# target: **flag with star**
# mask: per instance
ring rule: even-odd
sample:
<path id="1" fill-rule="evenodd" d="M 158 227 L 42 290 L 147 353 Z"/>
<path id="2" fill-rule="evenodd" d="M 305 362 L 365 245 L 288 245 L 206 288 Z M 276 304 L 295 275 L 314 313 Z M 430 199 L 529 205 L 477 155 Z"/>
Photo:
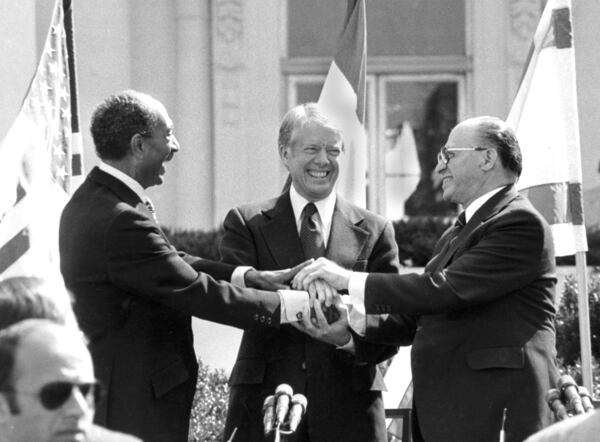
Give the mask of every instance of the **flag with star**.
<path id="1" fill-rule="evenodd" d="M 318 104 L 329 110 L 333 119 L 338 122 L 342 130 L 345 151 L 340 160 L 342 164 L 336 188 L 339 194 L 360 207 L 366 207 L 366 176 L 367 154 L 367 138 L 364 126 L 366 87 L 367 36 L 365 0 L 348 0 L 347 11 L 341 36 L 336 54 L 331 64 L 318 100 Z"/>
<path id="2" fill-rule="evenodd" d="M 579 125 L 577 103 L 575 57 L 573 38 L 570 0 L 548 0 L 535 34 L 523 77 L 507 119 L 508 123 L 515 129 L 523 155 L 523 173 L 518 182 L 518 186 L 550 224 L 552 230 L 556 256 L 564 256 L 587 251 L 587 244 L 583 208 Z"/>
<path id="3" fill-rule="evenodd" d="M 16 276 L 39 276 L 50 279 L 58 275 L 58 226 L 60 215 L 71 190 L 82 175 L 81 160 L 81 137 L 72 133 L 72 95 L 69 70 L 69 60 L 64 19 L 63 0 L 56 0 L 50 27 L 40 60 L 15 121 L 0 145 L 0 279 Z"/>

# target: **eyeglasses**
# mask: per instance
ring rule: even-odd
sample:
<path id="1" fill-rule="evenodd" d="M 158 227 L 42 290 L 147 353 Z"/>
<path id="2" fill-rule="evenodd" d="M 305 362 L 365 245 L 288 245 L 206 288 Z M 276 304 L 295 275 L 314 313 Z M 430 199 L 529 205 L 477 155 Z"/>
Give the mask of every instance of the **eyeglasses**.
<path id="1" fill-rule="evenodd" d="M 90 407 L 95 407 L 102 396 L 103 390 L 101 384 L 97 382 L 85 383 L 57 382 L 53 382 L 45 385 L 37 392 L 30 392 L 12 389 L 8 389 L 4 391 L 13 393 L 38 397 L 43 407 L 48 410 L 53 410 L 57 409 L 65 404 L 71 396 L 74 388 L 78 388 L 80 392 Z"/>
<path id="2" fill-rule="evenodd" d="M 437 156 L 437 161 L 442 164 L 447 165 L 452 157 L 448 152 L 461 151 L 479 151 L 486 150 L 489 148 L 479 146 L 473 147 L 466 147 L 460 148 L 462 147 L 449 148 L 444 146 L 440 151 Z"/>

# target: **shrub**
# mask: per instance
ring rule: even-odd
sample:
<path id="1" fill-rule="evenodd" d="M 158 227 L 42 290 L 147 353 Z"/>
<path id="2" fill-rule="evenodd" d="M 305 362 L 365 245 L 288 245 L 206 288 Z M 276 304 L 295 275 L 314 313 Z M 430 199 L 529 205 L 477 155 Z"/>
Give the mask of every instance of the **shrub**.
<path id="1" fill-rule="evenodd" d="M 227 377 L 224 371 L 220 369 L 213 370 L 208 366 L 199 361 L 199 366 L 197 386 L 192 408 L 190 421 L 189 442 L 211 442 L 222 441 L 228 402 L 228 392 Z"/>
<path id="2" fill-rule="evenodd" d="M 171 243 L 177 250 L 186 252 L 191 255 L 213 260 L 219 260 L 220 258 L 218 249 L 223 233 L 222 227 L 206 231 L 199 230 L 174 229 L 167 227 L 162 227 L 162 230 L 169 239 Z"/>
<path id="3" fill-rule="evenodd" d="M 408 266 L 424 267 L 431 257 L 435 245 L 442 234 L 454 221 L 449 218 L 437 218 L 415 217 L 413 218 L 394 221 L 393 224 L 395 231 L 395 238 L 399 248 L 399 258 L 402 264 Z"/>
<path id="4" fill-rule="evenodd" d="M 561 373 L 569 373 L 581 384 L 580 341 L 578 304 L 577 300 L 578 288 L 574 276 L 569 275 L 566 279 L 555 322 L 557 337 L 557 352 Z M 593 362 L 594 397 L 600 396 L 600 369 L 597 362 L 600 356 L 600 268 L 594 268 L 589 281 L 588 293 L 590 324 L 591 342 Z"/>

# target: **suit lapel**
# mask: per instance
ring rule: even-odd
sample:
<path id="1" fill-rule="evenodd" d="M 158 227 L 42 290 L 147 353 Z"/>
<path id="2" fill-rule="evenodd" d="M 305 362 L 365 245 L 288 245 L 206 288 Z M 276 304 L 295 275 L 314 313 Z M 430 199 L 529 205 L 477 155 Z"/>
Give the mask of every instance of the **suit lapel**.
<path id="1" fill-rule="evenodd" d="M 263 214 L 268 221 L 260 229 L 264 240 L 276 264 L 281 268 L 286 268 L 294 266 L 305 260 L 296 225 L 288 191 L 277 199 L 275 205 L 272 209 L 263 211 Z"/>
<path id="2" fill-rule="evenodd" d="M 329 259 L 347 268 L 353 268 L 356 262 L 367 242 L 370 233 L 358 225 L 365 219 L 359 212 L 338 196 L 332 219 L 332 224 L 325 256 Z"/>
<path id="3" fill-rule="evenodd" d="M 441 260 L 435 265 L 439 269 L 444 268 L 452 259 L 458 250 L 466 241 L 476 228 L 503 209 L 519 195 L 513 185 L 509 185 L 502 189 L 485 203 L 482 207 L 477 210 L 456 238 L 448 248 L 447 252 L 442 255 Z M 449 237 L 447 241 L 452 240 Z"/>
<path id="4" fill-rule="evenodd" d="M 120 180 L 96 167 L 88 174 L 88 178 L 96 183 L 105 187 L 111 191 L 121 200 L 135 208 L 138 212 L 142 213 L 154 223 L 159 229 L 163 237 L 168 240 L 166 236 L 158 224 L 157 224 L 153 215 L 144 203 L 134 191 Z"/>

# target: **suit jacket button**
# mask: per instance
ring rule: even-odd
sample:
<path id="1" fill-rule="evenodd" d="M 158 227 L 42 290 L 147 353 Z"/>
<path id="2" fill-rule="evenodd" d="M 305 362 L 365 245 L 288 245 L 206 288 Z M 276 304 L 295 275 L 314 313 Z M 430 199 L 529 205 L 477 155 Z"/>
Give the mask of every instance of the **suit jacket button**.
<path id="1" fill-rule="evenodd" d="M 263 323 L 265 322 L 265 316 L 261 316 L 260 318 L 260 322 Z"/>
<path id="2" fill-rule="evenodd" d="M 302 370 L 306 370 L 306 364 L 304 360 L 301 365 Z"/>

